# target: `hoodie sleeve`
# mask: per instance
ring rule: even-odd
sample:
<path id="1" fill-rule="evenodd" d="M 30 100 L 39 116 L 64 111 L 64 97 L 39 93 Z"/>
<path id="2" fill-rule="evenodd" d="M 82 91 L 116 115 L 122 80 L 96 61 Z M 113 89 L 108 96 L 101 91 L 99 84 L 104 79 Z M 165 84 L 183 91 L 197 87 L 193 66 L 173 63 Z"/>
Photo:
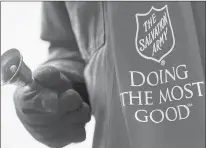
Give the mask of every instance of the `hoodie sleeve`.
<path id="1" fill-rule="evenodd" d="M 64 74 L 68 79 L 72 81 L 72 85 L 75 90 L 80 94 L 85 102 L 89 104 L 89 101 L 87 92 L 85 82 L 83 75 L 84 70 L 86 63 L 84 59 L 82 57 L 77 44 L 71 25 L 69 16 L 65 6 L 65 2 L 43 2 L 43 6 L 42 7 L 43 11 L 42 18 L 42 26 L 41 39 L 45 41 L 49 42 L 50 45 L 48 51 L 48 58 L 46 62 L 42 64 L 44 65 L 48 65 L 52 66 L 56 68 Z"/>

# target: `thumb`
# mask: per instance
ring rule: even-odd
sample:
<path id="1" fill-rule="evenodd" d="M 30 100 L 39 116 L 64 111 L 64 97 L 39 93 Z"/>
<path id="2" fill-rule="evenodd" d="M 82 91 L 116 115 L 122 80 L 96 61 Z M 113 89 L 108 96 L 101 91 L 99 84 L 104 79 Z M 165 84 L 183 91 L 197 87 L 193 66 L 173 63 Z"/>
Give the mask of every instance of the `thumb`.
<path id="1" fill-rule="evenodd" d="M 33 76 L 36 81 L 41 85 L 46 88 L 56 91 L 60 93 L 63 92 L 72 87 L 72 85 L 71 81 L 64 76 L 58 69 L 52 66 L 40 66 L 40 67 L 36 69 L 33 73 Z"/>
<path id="2" fill-rule="evenodd" d="M 80 97 L 79 93 L 72 89 L 68 89 L 68 90 L 61 94 L 60 93 L 59 100 L 59 110 L 62 114 L 63 113 L 71 111 L 77 110 L 82 106 L 83 102 L 81 96 Z"/>

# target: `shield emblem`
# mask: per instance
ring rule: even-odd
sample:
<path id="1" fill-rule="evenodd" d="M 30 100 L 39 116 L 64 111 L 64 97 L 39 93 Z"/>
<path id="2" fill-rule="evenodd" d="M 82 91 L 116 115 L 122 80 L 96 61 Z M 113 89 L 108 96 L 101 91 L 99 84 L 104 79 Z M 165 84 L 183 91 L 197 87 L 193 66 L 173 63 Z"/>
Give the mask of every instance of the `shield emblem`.
<path id="1" fill-rule="evenodd" d="M 136 20 L 137 28 L 135 42 L 137 52 L 143 57 L 143 58 L 152 60 L 158 62 L 158 63 L 162 61 L 173 49 L 175 45 L 175 39 L 173 30 L 168 10 L 168 6 L 166 5 L 160 9 L 157 9 L 152 6 L 150 10 L 146 13 L 136 13 Z"/>

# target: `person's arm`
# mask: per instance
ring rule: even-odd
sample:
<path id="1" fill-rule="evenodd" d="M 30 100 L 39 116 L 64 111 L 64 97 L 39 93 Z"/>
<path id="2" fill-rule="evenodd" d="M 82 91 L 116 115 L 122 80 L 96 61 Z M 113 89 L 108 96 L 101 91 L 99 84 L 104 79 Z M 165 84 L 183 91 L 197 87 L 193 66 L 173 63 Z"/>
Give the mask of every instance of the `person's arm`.
<path id="1" fill-rule="evenodd" d="M 67 12 L 64 2 L 43 2 L 42 27 L 41 39 L 50 43 L 48 60 L 43 64 L 46 65 L 50 65 L 55 67 L 63 73 L 64 73 L 67 78 L 71 80 L 73 85 L 74 89 L 84 96 L 83 98 L 88 104 L 89 102 L 88 97 L 84 80 L 83 73 L 85 65 L 86 64 L 81 55 L 79 51 L 77 43 L 74 35 L 72 29 L 68 13 Z"/>
<path id="2" fill-rule="evenodd" d="M 90 121 L 90 112 L 88 96 L 84 80 L 83 73 L 85 65 L 85 62 L 82 58 L 77 45 L 71 26 L 68 14 L 64 4 L 64 2 L 43 2 L 42 29 L 41 38 L 50 43 L 48 60 L 39 67 L 51 66 L 57 68 L 72 84 L 72 88 L 60 95 L 52 91 L 43 88 L 39 85 L 51 87 L 58 90 L 66 86 L 56 83 L 52 83 L 55 81 L 55 77 L 50 78 L 51 75 L 36 78 L 35 84 L 18 88 L 14 94 L 14 101 L 17 115 L 29 133 L 38 141 L 52 148 L 59 148 L 73 142 L 79 142 L 85 140 L 85 131 L 84 127 L 86 122 Z M 46 106 L 50 106 L 49 110 Z M 77 110 L 73 109 L 77 108 Z M 54 109 L 54 111 L 50 110 Z"/>

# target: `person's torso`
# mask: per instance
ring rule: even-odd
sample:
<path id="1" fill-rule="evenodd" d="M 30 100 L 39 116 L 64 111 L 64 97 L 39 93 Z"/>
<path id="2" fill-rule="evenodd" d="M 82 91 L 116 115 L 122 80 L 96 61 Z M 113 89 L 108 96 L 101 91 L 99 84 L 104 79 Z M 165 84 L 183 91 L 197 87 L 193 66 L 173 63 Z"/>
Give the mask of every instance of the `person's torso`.
<path id="1" fill-rule="evenodd" d="M 201 27 L 194 26 L 198 19 L 194 19 L 194 10 L 189 2 L 97 2 L 66 2 L 66 7 L 69 12 L 73 30 L 79 47 L 83 56 L 88 62 L 85 73 L 93 113 L 96 119 L 96 124 L 93 148 L 204 148 L 205 130 L 205 90 L 203 66 L 202 65 L 200 55 L 205 50 L 199 36 L 204 36 L 204 34 L 196 34 Z"/>

